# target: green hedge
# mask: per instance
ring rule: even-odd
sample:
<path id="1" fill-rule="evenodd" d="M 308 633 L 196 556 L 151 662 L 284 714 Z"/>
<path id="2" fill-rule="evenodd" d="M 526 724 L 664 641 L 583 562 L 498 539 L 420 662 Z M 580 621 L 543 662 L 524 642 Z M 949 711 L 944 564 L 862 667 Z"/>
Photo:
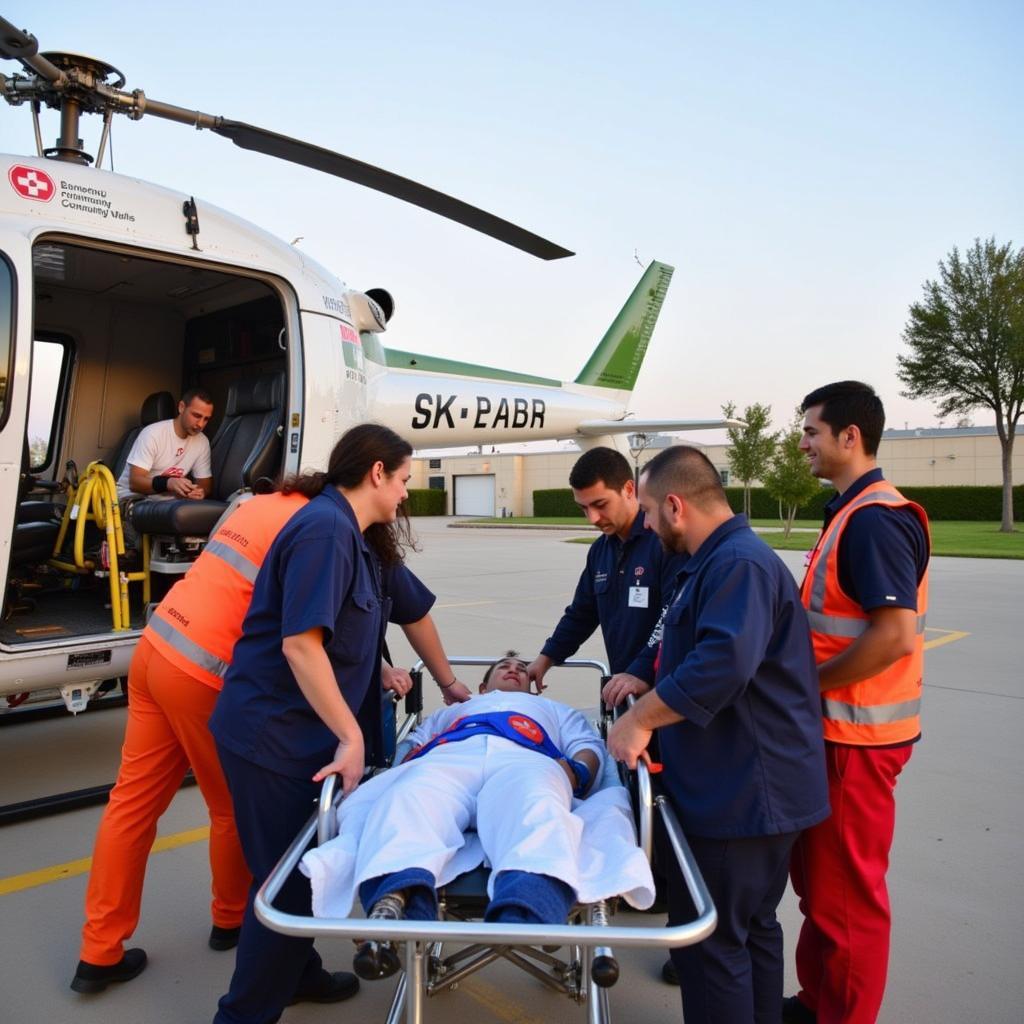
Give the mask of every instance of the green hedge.
<path id="1" fill-rule="evenodd" d="M 997 486 L 911 486 L 899 488 L 906 497 L 921 504 L 933 520 L 988 521 L 997 523 L 1001 518 L 1002 488 Z M 558 516 L 580 518 L 580 511 L 569 488 L 534 490 L 534 516 Z M 779 518 L 778 501 L 770 497 L 763 487 L 751 488 L 751 508 L 753 518 L 762 519 Z M 821 520 L 826 502 L 836 493 L 831 487 L 822 487 L 812 500 L 798 510 L 797 516 L 801 519 Z M 1024 484 L 1014 488 L 1014 517 L 1016 521 L 1024 521 Z M 741 511 L 743 506 L 743 492 L 741 487 L 726 487 L 725 492 L 734 511 Z"/>
<path id="2" fill-rule="evenodd" d="M 753 487 L 751 491 L 751 517 L 757 519 L 779 518 L 779 502 L 770 496 L 763 487 Z M 818 494 L 798 510 L 797 518 L 818 520 L 822 518 L 825 503 L 834 495 L 834 489 L 823 487 Z M 730 505 L 735 512 L 743 511 L 743 487 L 726 487 L 725 491 Z"/>
<path id="3" fill-rule="evenodd" d="M 906 497 L 922 505 L 932 520 L 988 521 L 997 523 L 1001 518 L 1002 487 L 997 486 L 907 486 L 898 488 Z M 753 518 L 777 518 L 779 514 L 778 502 L 767 494 L 763 487 L 751 488 L 751 508 Z M 822 487 L 821 491 L 809 502 L 798 510 L 797 518 L 817 520 L 822 518 L 824 505 L 835 493 L 831 487 Z M 1024 521 L 1024 485 L 1014 488 L 1014 517 L 1016 521 Z M 726 493 L 731 506 L 735 511 L 741 511 L 743 506 L 743 493 L 741 487 L 727 487 Z"/>
<path id="4" fill-rule="evenodd" d="M 405 503 L 409 516 L 444 516 L 447 512 L 447 491 L 437 489 L 409 489 L 407 499 Z"/>
<path id="5" fill-rule="evenodd" d="M 940 520 L 1000 521 L 1002 516 L 1002 488 L 998 486 L 957 486 L 924 486 L 899 488 L 906 497 L 919 503 L 926 509 L 931 519 Z M 1024 521 L 1024 485 L 1013 487 L 1014 521 Z"/>
<path id="6" fill-rule="evenodd" d="M 575 503 L 571 488 L 557 488 L 555 489 L 539 489 L 533 491 L 533 516 L 538 517 L 564 517 L 583 518 L 579 506 Z"/>

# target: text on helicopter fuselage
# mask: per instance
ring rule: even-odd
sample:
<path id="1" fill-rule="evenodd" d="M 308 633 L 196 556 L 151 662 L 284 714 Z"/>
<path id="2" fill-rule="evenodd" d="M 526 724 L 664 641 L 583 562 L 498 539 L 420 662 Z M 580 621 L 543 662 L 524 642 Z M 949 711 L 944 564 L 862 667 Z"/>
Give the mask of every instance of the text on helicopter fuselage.
<path id="1" fill-rule="evenodd" d="M 495 402 L 490 397 L 478 395 L 468 403 L 456 404 L 459 395 L 448 395 L 420 393 L 414 402 L 415 414 L 411 420 L 411 427 L 415 429 L 438 428 L 443 424 L 454 430 L 457 421 L 471 421 L 473 429 L 494 429 L 500 427 L 533 429 L 544 427 L 545 403 L 543 399 L 512 398 L 501 398 Z"/>

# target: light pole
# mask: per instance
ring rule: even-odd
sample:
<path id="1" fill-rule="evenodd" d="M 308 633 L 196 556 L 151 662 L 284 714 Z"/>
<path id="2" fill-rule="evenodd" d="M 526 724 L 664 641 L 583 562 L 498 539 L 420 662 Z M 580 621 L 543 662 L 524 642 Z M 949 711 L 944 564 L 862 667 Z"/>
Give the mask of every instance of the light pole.
<path id="1" fill-rule="evenodd" d="M 641 432 L 627 435 L 630 452 L 634 460 L 634 481 L 637 488 L 639 483 L 639 460 L 644 451 L 650 446 L 653 440 L 652 436 Z"/>

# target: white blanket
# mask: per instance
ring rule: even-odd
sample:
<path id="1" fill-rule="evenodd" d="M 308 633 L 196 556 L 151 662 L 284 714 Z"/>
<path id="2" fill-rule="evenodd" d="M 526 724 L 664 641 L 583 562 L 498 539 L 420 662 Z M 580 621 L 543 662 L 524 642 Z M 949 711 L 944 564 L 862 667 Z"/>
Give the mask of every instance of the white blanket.
<path id="1" fill-rule="evenodd" d="M 480 835 L 472 830 L 480 814 L 481 831 L 501 868 L 535 871 L 560 878 L 573 888 L 580 902 L 587 903 L 619 895 L 639 910 L 654 903 L 654 884 L 647 861 L 637 845 L 627 792 L 618 782 L 615 766 L 604 751 L 601 779 L 586 800 L 569 799 L 569 784 L 559 765 L 545 755 L 519 747 L 504 738 L 483 736 L 441 746 L 417 759 L 375 776 L 341 804 L 339 836 L 305 854 L 300 867 L 311 880 L 314 916 L 347 918 L 362 881 L 412 866 L 430 869 L 440 887 L 482 863 L 489 864 Z M 531 792 L 526 815 L 508 794 Z"/>

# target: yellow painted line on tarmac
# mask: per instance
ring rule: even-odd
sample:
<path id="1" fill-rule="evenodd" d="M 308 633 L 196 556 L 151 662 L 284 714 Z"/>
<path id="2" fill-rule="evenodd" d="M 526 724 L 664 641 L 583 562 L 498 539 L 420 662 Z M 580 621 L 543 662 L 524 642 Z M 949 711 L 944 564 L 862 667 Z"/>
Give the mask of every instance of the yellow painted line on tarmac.
<path id="1" fill-rule="evenodd" d="M 544 1024 L 544 1018 L 537 1017 L 525 1010 L 518 1002 L 505 996 L 501 991 L 478 978 L 473 978 L 462 983 L 460 989 L 477 1003 L 500 1019 L 511 1024 Z"/>
<path id="2" fill-rule="evenodd" d="M 88 857 L 6 878 L 0 880 L 0 895 L 5 895 L 84 874 L 90 870 L 93 858 Z M 209 837 L 209 825 L 159 838 L 151 846 L 151 853 L 160 853 L 205 840 Z"/>
<path id="3" fill-rule="evenodd" d="M 937 629 L 930 627 L 926 627 L 926 633 L 939 633 L 944 635 L 926 641 L 924 645 L 924 650 L 931 650 L 941 646 L 955 642 L 972 635 L 968 632 L 962 631 Z"/>

